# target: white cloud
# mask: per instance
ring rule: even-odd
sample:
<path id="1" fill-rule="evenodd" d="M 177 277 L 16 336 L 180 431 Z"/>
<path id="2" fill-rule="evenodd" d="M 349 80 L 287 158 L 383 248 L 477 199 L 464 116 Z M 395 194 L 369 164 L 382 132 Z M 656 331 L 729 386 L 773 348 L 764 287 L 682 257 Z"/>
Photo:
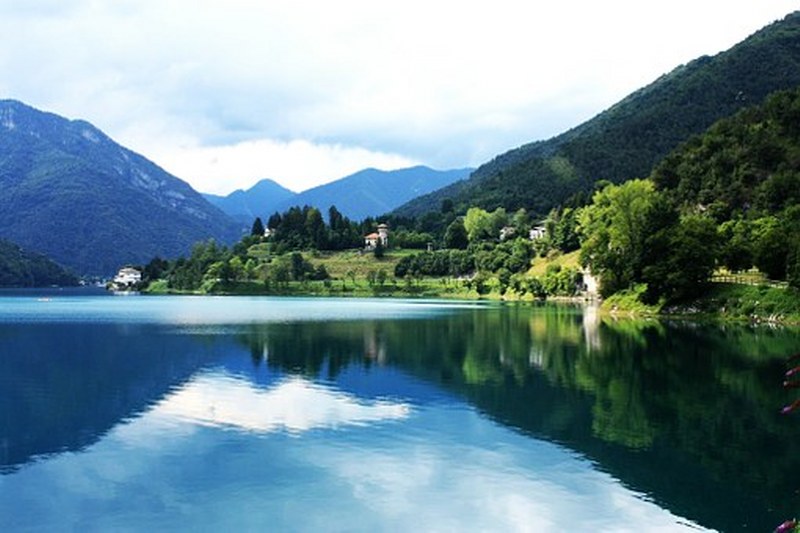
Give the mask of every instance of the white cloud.
<path id="1" fill-rule="evenodd" d="M 399 155 L 371 151 L 363 148 L 324 144 L 314 144 L 305 140 L 285 141 L 261 139 L 224 146 L 202 147 L 182 147 L 161 152 L 159 148 L 154 148 L 150 153 L 166 170 L 192 183 L 194 187 L 203 192 L 226 194 L 232 190 L 249 187 L 260 179 L 270 178 L 297 192 L 346 176 L 367 167 L 388 170 L 413 166 L 419 162 Z"/>
<path id="2" fill-rule="evenodd" d="M 438 167 L 474 165 L 521 143 L 551 136 L 572 127 L 679 64 L 726 49 L 764 25 L 797 8 L 796 0 L 644 3 L 630 0 L 539 2 L 500 0 L 490 3 L 342 0 L 334 3 L 305 0 L 260 2 L 241 0 L 227 2 L 178 0 L 109 2 L 87 0 L 0 2 L 0 31 L 11 45 L 0 49 L 0 87 L 5 95 L 71 117 L 88 119 L 116 139 L 169 168 L 181 157 L 190 161 L 225 147 L 246 155 L 251 144 L 272 143 L 274 158 L 287 161 L 266 176 L 252 169 L 258 164 L 231 166 L 231 175 L 199 170 L 192 162 L 179 163 L 192 172 L 181 176 L 202 189 L 223 192 L 268 176 L 298 190 L 307 186 L 297 176 L 337 179 L 342 151 L 364 168 L 377 159 L 401 166 L 412 160 Z M 316 147 L 321 157 L 308 158 L 297 142 Z"/>

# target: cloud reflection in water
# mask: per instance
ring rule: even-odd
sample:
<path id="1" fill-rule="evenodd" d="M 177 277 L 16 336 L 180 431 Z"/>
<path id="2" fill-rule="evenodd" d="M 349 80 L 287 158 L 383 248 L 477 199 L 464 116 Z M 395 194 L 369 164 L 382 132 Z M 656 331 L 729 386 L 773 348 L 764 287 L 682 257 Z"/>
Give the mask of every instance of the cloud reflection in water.
<path id="1" fill-rule="evenodd" d="M 524 436 L 492 422 L 464 404 L 413 404 L 384 400 L 364 400 L 355 395 L 296 376 L 285 377 L 266 388 L 240 376 L 219 370 L 200 374 L 140 416 L 116 427 L 97 443 L 81 453 L 64 453 L 0 479 L 0 530 L 36 529 L 126 530 L 253 530 L 454 531 L 458 530 L 555 532 L 567 529 L 606 531 L 696 531 L 702 528 L 661 508 L 594 467 L 590 462 L 557 445 Z"/>
<path id="2" fill-rule="evenodd" d="M 196 378 L 158 404 L 152 414 L 161 417 L 172 417 L 200 425 L 227 427 L 264 433 L 282 430 L 297 433 L 320 428 L 334 428 L 351 425 L 363 425 L 374 422 L 407 418 L 411 410 L 409 404 L 386 401 L 361 401 L 350 395 L 309 381 L 297 376 L 285 378 L 269 389 L 260 389 L 249 382 L 231 375 L 207 374 Z"/>

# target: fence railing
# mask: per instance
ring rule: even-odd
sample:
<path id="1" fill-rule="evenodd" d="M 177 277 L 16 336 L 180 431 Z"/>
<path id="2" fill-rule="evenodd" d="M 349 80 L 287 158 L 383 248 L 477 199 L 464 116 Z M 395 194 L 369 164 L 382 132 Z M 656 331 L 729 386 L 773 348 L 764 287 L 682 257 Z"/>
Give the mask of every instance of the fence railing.
<path id="1" fill-rule="evenodd" d="M 785 288 L 789 285 L 785 282 L 769 280 L 762 275 L 746 274 L 735 274 L 726 272 L 713 274 L 710 282 L 717 283 L 730 283 L 757 286 L 765 285 L 775 288 Z"/>

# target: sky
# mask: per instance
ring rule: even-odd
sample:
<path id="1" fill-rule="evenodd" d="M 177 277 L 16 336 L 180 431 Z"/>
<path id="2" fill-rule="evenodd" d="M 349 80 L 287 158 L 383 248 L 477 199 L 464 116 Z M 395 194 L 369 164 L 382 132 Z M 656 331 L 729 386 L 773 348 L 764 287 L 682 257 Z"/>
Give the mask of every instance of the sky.
<path id="1" fill-rule="evenodd" d="M 800 7 L 798 0 L 675 0 L 671 2 L 568 0 L 495 0 L 488 2 L 437 0 L 224 0 L 0 0 L 0 98 L 12 98 L 68 118 L 88 120 L 124 146 L 139 152 L 202 192 L 225 194 L 267 177 L 294 191 L 302 191 L 369 167 L 389 170 L 423 164 L 439 169 L 474 167 L 518 145 L 552 137 L 584 121 L 667 72 L 702 55 L 714 55 Z"/>

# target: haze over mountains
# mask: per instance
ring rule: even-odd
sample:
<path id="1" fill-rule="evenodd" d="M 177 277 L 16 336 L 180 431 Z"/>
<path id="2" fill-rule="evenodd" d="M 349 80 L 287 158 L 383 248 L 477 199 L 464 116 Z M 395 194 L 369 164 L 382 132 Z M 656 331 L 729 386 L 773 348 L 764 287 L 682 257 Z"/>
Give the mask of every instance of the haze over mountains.
<path id="1" fill-rule="evenodd" d="M 393 210 L 409 200 L 467 178 L 472 169 L 435 170 L 422 165 L 404 169 L 390 171 L 366 169 L 326 184 L 296 194 L 270 180 L 262 180 L 246 191 L 238 190 L 225 197 L 205 195 L 208 200 L 234 218 L 250 225 L 257 215 L 265 219 L 274 212 L 282 212 L 293 206 L 309 205 L 326 214 L 330 206 L 335 206 L 345 216 L 353 220 L 362 220 L 368 217 L 375 217 Z"/>
<path id="2" fill-rule="evenodd" d="M 314 205 L 324 212 L 333 204 L 353 220 L 379 215 L 420 194 L 429 192 L 467 176 L 470 170 L 436 171 L 423 167 L 387 172 L 368 169 L 334 182 L 297 194 L 269 180 L 263 180 L 247 191 L 237 191 L 226 197 L 204 196 L 142 156 L 122 147 L 88 122 L 68 119 L 35 109 L 15 100 L 2 100 L 0 108 L 0 237 L 31 251 L 41 253 L 81 275 L 109 275 L 125 264 L 144 264 L 155 256 L 174 257 L 187 253 L 194 243 L 212 238 L 225 245 L 237 240 L 257 216 L 265 217 L 294 205 Z"/>
<path id="3" fill-rule="evenodd" d="M 591 192 L 598 179 L 618 182 L 647 176 L 662 158 L 691 136 L 702 132 L 719 119 L 731 115 L 743 107 L 760 103 L 769 93 L 800 86 L 800 11 L 761 30 L 729 50 L 712 57 L 705 56 L 677 68 L 588 121 L 550 140 L 534 142 L 509 151 L 480 166 L 469 179 L 416 199 L 396 210 L 396 215 L 416 216 L 439 209 L 443 199 L 451 199 L 460 211 L 472 205 L 490 209 L 502 206 L 511 211 L 522 207 L 540 216 L 579 193 Z"/>
<path id="4" fill-rule="evenodd" d="M 333 204 L 347 217 L 356 220 L 389 212 L 408 217 L 440 210 L 443 199 L 452 199 L 457 213 L 471 206 L 515 210 L 521 207 L 541 216 L 562 203 L 590 194 L 598 180 L 617 182 L 648 175 L 663 158 L 687 139 L 706 130 L 712 123 L 747 106 L 759 103 L 770 93 L 800 86 L 800 13 L 793 13 L 725 52 L 680 66 L 592 119 L 552 139 L 531 143 L 499 155 L 470 174 L 470 169 L 439 171 L 420 166 L 396 171 L 364 170 L 336 181 L 298 194 L 265 179 L 246 191 L 237 191 L 226 197 L 199 194 L 188 185 L 140 155 L 120 146 L 91 124 L 42 112 L 14 100 L 0 100 L 0 237 L 47 256 L 79 274 L 110 274 L 124 264 L 148 262 L 153 256 L 174 257 L 187 253 L 195 242 L 212 238 L 225 245 L 236 240 L 258 215 L 263 218 L 294 205 L 311 205 L 325 212 Z"/>

